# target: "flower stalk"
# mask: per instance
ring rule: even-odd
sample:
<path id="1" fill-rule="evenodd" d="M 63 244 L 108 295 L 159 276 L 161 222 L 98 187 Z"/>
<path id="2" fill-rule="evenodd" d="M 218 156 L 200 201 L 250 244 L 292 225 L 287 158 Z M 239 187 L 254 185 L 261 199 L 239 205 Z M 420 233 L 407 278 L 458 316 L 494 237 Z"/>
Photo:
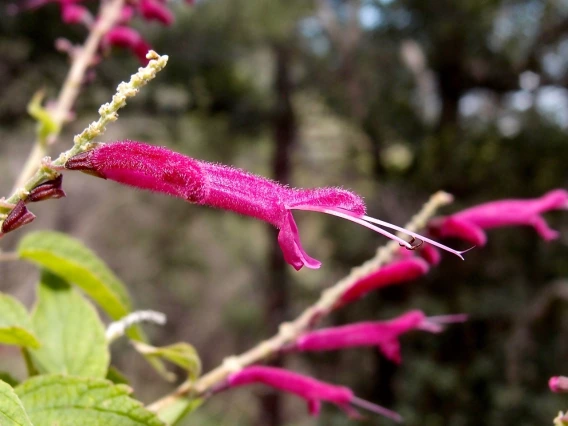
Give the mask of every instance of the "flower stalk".
<path id="1" fill-rule="evenodd" d="M 96 22 L 92 27 L 86 40 L 82 47 L 78 49 L 72 59 L 72 63 L 64 82 L 51 115 L 51 119 L 55 126 L 54 130 L 45 141 L 38 136 L 25 164 L 13 188 L 13 193 L 23 187 L 28 187 L 27 182 L 34 176 L 43 157 L 47 155 L 49 146 L 55 142 L 66 119 L 69 115 L 77 98 L 87 71 L 93 62 L 100 44 L 103 37 L 117 22 L 120 16 L 125 0 L 102 1 Z"/>
<path id="2" fill-rule="evenodd" d="M 166 65 L 169 57 L 165 55 L 161 56 L 151 50 L 147 56 L 150 61 L 146 67 L 140 68 L 137 73 L 133 74 L 128 82 L 123 82 L 118 85 L 117 90 L 111 101 L 101 106 L 99 110 L 100 117 L 97 121 L 93 122 L 82 132 L 74 137 L 74 146 L 68 150 L 60 154 L 57 159 L 52 161 L 48 158 L 40 163 L 39 169 L 24 183 L 22 187 L 18 187 L 11 196 L 0 203 L 0 224 L 5 221 L 12 209 L 10 206 L 26 200 L 30 193 L 35 188 L 47 181 L 55 180 L 59 175 L 58 171 L 62 168 L 68 159 L 87 150 L 92 148 L 92 141 L 106 130 L 107 125 L 117 120 L 117 111 L 126 105 L 126 100 L 136 95 L 139 89 L 151 81 Z"/>

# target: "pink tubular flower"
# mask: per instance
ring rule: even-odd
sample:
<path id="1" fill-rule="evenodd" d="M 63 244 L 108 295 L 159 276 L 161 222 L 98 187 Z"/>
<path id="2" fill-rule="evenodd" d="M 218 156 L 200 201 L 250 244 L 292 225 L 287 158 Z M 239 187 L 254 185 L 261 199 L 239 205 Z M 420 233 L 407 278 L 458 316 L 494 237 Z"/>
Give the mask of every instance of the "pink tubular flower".
<path id="1" fill-rule="evenodd" d="M 261 383 L 274 388 L 297 395 L 307 401 L 309 414 L 316 417 L 320 411 L 322 401 L 326 401 L 337 405 L 350 416 L 359 417 L 358 413 L 352 406 L 356 406 L 384 416 L 398 422 L 402 421 L 401 416 L 397 413 L 375 404 L 357 398 L 349 388 L 330 384 L 280 368 L 256 366 L 252 366 L 232 374 L 228 378 L 228 387 L 236 387 L 256 383 Z"/>
<path id="2" fill-rule="evenodd" d="M 173 23 L 174 19 L 172 12 L 163 4 L 158 1 L 154 0 L 140 0 L 139 7 L 142 16 L 148 21 L 155 20 L 163 24 L 168 26 Z"/>
<path id="3" fill-rule="evenodd" d="M 429 264 L 420 258 L 412 257 L 413 258 L 403 259 L 384 266 L 378 270 L 360 279 L 345 291 L 339 300 L 337 305 L 340 306 L 352 302 L 361 298 L 371 291 L 379 289 L 384 287 L 401 283 L 415 279 L 427 273 L 429 269 Z"/>
<path id="4" fill-rule="evenodd" d="M 116 26 L 105 35 L 103 41 L 103 45 L 121 47 L 130 49 L 137 57 L 142 64 L 145 65 L 149 62 L 146 56 L 151 47 L 136 30 L 126 26 Z"/>
<path id="5" fill-rule="evenodd" d="M 307 333 L 299 337 L 296 341 L 288 350 L 311 351 L 321 351 L 336 350 L 354 347 L 376 346 L 388 359 L 398 364 L 402 363 L 399 339 L 401 335 L 415 329 L 436 333 L 443 331 L 443 324 L 466 321 L 466 316 L 462 314 L 428 317 L 421 311 L 415 310 L 406 313 L 396 318 L 386 321 L 364 322 L 342 326 L 322 329 Z"/>
<path id="6" fill-rule="evenodd" d="M 83 6 L 71 3 L 72 2 L 61 2 L 61 14 L 63 22 L 67 24 L 77 24 L 81 23 L 88 26 L 93 23 L 93 18 L 91 14 L 88 9 Z"/>
<path id="7" fill-rule="evenodd" d="M 553 376 L 555 377 L 551 377 L 548 383 L 551 391 L 557 393 L 564 393 L 568 392 L 568 377 L 562 376 Z"/>
<path id="8" fill-rule="evenodd" d="M 365 204 L 358 195 L 340 188 L 295 189 L 284 186 L 274 181 L 232 167 L 196 160 L 164 148 L 131 141 L 100 144 L 94 149 L 77 155 L 66 162 L 65 168 L 72 170 L 82 170 L 98 176 L 132 186 L 168 194 L 190 202 L 231 211 L 265 221 L 280 229 L 278 241 L 287 262 L 298 270 L 305 266 L 317 269 L 321 263 L 307 255 L 301 244 L 298 230 L 291 211 L 296 210 L 316 211 L 340 217 L 364 226 L 395 240 L 411 250 L 416 247 L 404 240 L 372 224 L 374 223 L 397 230 L 452 252 L 462 258 L 461 253 L 402 228 L 365 215 Z"/>
<path id="9" fill-rule="evenodd" d="M 458 237 L 479 246 L 485 245 L 487 238 L 483 230 L 499 227 L 521 225 L 532 226 L 541 237 L 547 241 L 558 238 L 558 232 L 551 229 L 546 222 L 540 215 L 546 211 L 558 209 L 568 209 L 568 191 L 561 189 L 551 191 L 536 199 L 503 200 L 491 202 L 467 209 L 444 218 L 435 219 L 429 224 L 433 233 L 440 237 Z"/>
<path id="10" fill-rule="evenodd" d="M 84 0 L 29 0 L 27 1 L 23 1 L 20 7 L 20 10 L 28 10 L 40 8 L 50 3 L 56 3 L 60 5 L 62 21 L 67 24 L 77 24 L 81 23 L 89 26 L 93 21 L 93 17 L 87 8 L 78 4 Z"/>

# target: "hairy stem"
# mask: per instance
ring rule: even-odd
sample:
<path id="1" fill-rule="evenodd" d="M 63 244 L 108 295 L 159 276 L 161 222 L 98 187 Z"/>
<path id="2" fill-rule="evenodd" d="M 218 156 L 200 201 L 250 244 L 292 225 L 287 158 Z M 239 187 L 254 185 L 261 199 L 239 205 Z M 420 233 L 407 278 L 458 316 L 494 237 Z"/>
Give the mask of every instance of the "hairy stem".
<path id="1" fill-rule="evenodd" d="M 204 375 L 195 382 L 187 382 L 183 383 L 171 393 L 149 405 L 148 409 L 157 413 L 176 403 L 179 399 L 189 395 L 193 397 L 205 396 L 214 386 L 224 381 L 228 375 L 245 367 L 263 360 L 277 353 L 289 343 L 292 342 L 304 332 L 313 326 L 315 322 L 329 314 L 344 292 L 359 279 L 381 268 L 384 264 L 388 263 L 400 248 L 398 242 L 392 241 L 378 249 L 374 257 L 361 265 L 352 269 L 351 273 L 331 287 L 323 291 L 318 301 L 307 309 L 297 318 L 291 322 L 281 324 L 277 334 L 238 356 L 233 356 L 226 358 L 223 364 Z M 439 208 L 452 202 L 452 196 L 447 193 L 440 191 L 432 195 L 429 200 L 404 228 L 414 232 L 425 227 L 428 221 L 436 212 Z"/>
<path id="2" fill-rule="evenodd" d="M 58 129 L 60 129 L 71 111 L 80 91 L 86 72 L 93 62 L 102 38 L 118 21 L 125 0 L 112 0 L 105 2 L 101 2 L 99 13 L 84 44 L 73 57 L 71 66 L 61 89 L 54 109 L 52 113 L 52 119 Z M 44 141 L 37 137 L 34 145 L 19 176 L 16 180 L 13 191 L 23 187 L 34 174 L 40 165 L 41 159 L 48 154 L 48 147 L 56 141 L 60 130 L 51 135 L 48 141 Z"/>

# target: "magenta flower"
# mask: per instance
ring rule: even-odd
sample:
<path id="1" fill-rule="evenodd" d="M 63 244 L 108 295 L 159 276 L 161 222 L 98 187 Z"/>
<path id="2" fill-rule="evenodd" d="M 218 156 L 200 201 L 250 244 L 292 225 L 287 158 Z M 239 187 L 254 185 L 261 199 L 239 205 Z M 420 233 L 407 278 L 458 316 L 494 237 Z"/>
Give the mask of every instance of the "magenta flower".
<path id="1" fill-rule="evenodd" d="M 364 226 L 395 240 L 409 249 L 416 248 L 412 244 L 372 224 L 374 223 L 397 230 L 447 250 L 462 258 L 461 253 L 410 231 L 365 215 L 365 204 L 358 195 L 340 188 L 295 189 L 284 186 L 274 181 L 231 167 L 197 160 L 164 148 L 131 141 L 100 144 L 97 148 L 73 157 L 66 162 L 65 168 L 72 170 L 83 170 L 101 177 L 139 188 L 165 193 L 194 203 L 227 210 L 266 221 L 279 229 L 278 241 L 287 262 L 298 270 L 305 266 L 317 269 L 321 263 L 307 255 L 301 244 L 298 230 L 291 211 L 296 210 L 316 211 L 340 217 Z"/>
<path id="2" fill-rule="evenodd" d="M 155 0 L 140 0 L 139 5 L 139 9 L 143 17 L 148 21 L 155 20 L 163 24 L 168 26 L 172 24 L 174 20 L 173 14 L 171 12 L 166 6 L 159 1 Z"/>
<path id="3" fill-rule="evenodd" d="M 398 422 L 402 421 L 401 416 L 395 412 L 356 397 L 349 388 L 330 384 L 280 368 L 256 366 L 252 366 L 232 374 L 228 378 L 228 387 L 235 387 L 257 383 L 261 383 L 279 390 L 292 393 L 307 401 L 309 414 L 316 417 L 320 411 L 322 401 L 333 403 L 346 412 L 350 417 L 360 417 L 353 405 L 384 416 Z"/>
<path id="4" fill-rule="evenodd" d="M 550 210 L 561 209 L 568 209 L 568 191 L 561 189 L 551 191 L 536 199 L 503 200 L 486 203 L 462 211 L 443 218 L 434 219 L 430 224 L 431 231 L 440 237 L 458 237 L 478 246 L 485 246 L 487 238 L 484 230 L 498 227 L 522 225 L 532 226 L 541 237 L 547 241 L 558 238 L 558 232 L 550 228 L 546 221 L 539 215 Z"/>
<path id="5" fill-rule="evenodd" d="M 406 313 L 396 318 L 386 321 L 364 322 L 342 326 L 327 328 L 309 332 L 299 337 L 294 344 L 287 348 L 287 350 L 310 351 L 326 351 L 357 347 L 375 346 L 390 360 L 398 364 L 402 363 L 399 336 L 413 330 L 421 330 L 436 333 L 443 331 L 443 324 L 466 321 L 466 316 L 461 314 L 442 316 L 426 317 L 422 311 L 415 310 Z"/>
<path id="6" fill-rule="evenodd" d="M 551 391 L 557 393 L 564 393 L 568 392 L 568 377 L 562 376 L 553 376 L 555 377 L 551 377 L 548 383 Z"/>
<path id="7" fill-rule="evenodd" d="M 83 24 L 87 26 L 91 25 L 93 22 L 93 18 L 91 14 L 88 9 L 83 6 L 72 3 L 74 2 L 65 1 L 61 1 L 61 16 L 64 23 L 69 24 Z"/>
<path id="8" fill-rule="evenodd" d="M 352 302 L 361 298 L 371 291 L 379 289 L 388 286 L 398 284 L 416 279 L 428 272 L 429 268 L 429 264 L 420 258 L 412 257 L 413 258 L 403 259 L 384 266 L 378 270 L 358 280 L 349 288 L 345 291 L 339 300 L 336 307 Z"/>
<path id="9" fill-rule="evenodd" d="M 114 46 L 126 48 L 132 51 L 143 65 L 145 65 L 149 62 L 146 56 L 151 47 L 136 30 L 126 26 L 116 26 L 105 35 L 103 39 L 103 45 L 108 46 Z"/>
<path id="10" fill-rule="evenodd" d="M 84 0 L 27 0 L 29 1 L 24 1 L 20 7 L 20 10 L 29 10 L 36 9 L 50 3 L 56 3 L 60 5 L 62 21 L 67 24 L 76 24 L 81 23 L 89 26 L 93 21 L 93 17 L 87 8 L 78 4 Z"/>

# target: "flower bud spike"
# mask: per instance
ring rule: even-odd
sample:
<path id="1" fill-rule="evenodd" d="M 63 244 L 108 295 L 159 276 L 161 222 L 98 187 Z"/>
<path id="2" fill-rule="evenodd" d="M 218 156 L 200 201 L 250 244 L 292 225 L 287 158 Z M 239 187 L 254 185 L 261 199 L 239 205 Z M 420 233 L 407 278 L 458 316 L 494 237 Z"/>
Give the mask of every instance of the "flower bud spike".
<path id="1" fill-rule="evenodd" d="M 8 215 L 2 224 L 1 229 L 2 234 L 4 234 L 12 231 L 33 221 L 36 216 L 28 210 L 26 206 L 24 201 L 20 200 L 15 206 L 14 208 Z"/>

